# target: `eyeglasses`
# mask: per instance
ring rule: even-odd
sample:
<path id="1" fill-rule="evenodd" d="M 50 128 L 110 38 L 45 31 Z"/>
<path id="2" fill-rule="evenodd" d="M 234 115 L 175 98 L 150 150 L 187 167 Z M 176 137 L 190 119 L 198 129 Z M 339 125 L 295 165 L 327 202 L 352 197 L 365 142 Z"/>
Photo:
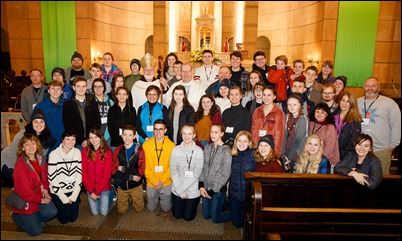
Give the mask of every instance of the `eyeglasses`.
<path id="1" fill-rule="evenodd" d="M 164 128 L 154 128 L 154 131 L 164 131 L 166 129 Z"/>
<path id="2" fill-rule="evenodd" d="M 333 92 L 322 92 L 322 94 L 326 95 L 330 95 L 335 93 Z"/>

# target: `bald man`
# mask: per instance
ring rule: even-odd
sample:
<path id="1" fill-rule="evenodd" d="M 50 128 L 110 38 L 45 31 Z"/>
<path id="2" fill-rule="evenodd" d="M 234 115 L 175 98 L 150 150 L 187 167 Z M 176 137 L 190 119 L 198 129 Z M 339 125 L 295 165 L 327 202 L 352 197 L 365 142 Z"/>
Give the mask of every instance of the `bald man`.
<path id="1" fill-rule="evenodd" d="M 363 87 L 365 95 L 358 99 L 358 107 L 363 118 L 362 127 L 362 133 L 369 134 L 373 139 L 374 149 L 374 153 L 381 161 L 383 175 L 388 175 L 391 162 L 391 156 L 395 147 L 399 145 L 401 136 L 401 112 L 396 102 L 390 98 L 379 94 L 380 90 L 380 83 L 375 77 L 369 77 L 365 82 Z"/>

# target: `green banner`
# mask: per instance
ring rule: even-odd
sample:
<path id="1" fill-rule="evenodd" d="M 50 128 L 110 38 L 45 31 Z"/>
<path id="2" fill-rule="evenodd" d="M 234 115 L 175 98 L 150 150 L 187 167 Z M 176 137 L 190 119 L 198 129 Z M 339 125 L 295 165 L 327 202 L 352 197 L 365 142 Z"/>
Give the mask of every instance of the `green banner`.
<path id="1" fill-rule="evenodd" d="M 77 49 L 76 30 L 76 16 L 75 1 L 41 1 L 42 34 L 43 36 L 44 62 L 46 78 L 46 82 L 51 82 L 51 72 L 55 66 L 65 68 L 71 66 L 71 57 Z"/>
<path id="2" fill-rule="evenodd" d="M 360 2 L 354 1 L 339 1 L 339 7 L 337 33 L 336 41 L 335 64 L 335 76 L 340 75 L 344 75 L 348 78 L 347 85 L 360 87 L 364 85 L 364 81 L 372 75 L 377 30 L 380 1 L 375 1 L 371 2 L 365 1 Z"/>

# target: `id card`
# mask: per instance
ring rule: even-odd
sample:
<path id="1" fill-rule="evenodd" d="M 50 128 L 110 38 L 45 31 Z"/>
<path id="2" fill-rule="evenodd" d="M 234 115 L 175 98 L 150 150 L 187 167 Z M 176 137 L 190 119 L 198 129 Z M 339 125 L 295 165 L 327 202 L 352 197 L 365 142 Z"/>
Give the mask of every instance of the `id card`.
<path id="1" fill-rule="evenodd" d="M 267 131 L 265 130 L 260 130 L 259 133 L 260 138 L 261 137 L 266 135 Z"/>
<path id="2" fill-rule="evenodd" d="M 163 166 L 155 166 L 155 173 L 163 172 Z"/>
<path id="3" fill-rule="evenodd" d="M 362 124 L 365 125 L 369 125 L 369 123 L 370 119 L 368 118 L 363 118 L 363 120 Z"/>
<path id="4" fill-rule="evenodd" d="M 193 178 L 193 171 L 185 171 L 185 177 L 188 178 Z"/>
<path id="5" fill-rule="evenodd" d="M 147 126 L 146 128 L 147 132 L 153 132 L 153 126 L 151 125 L 152 126 Z"/>
<path id="6" fill-rule="evenodd" d="M 230 126 L 226 127 L 226 128 L 225 132 L 228 133 L 233 133 L 234 129 L 234 127 L 228 127 Z"/>

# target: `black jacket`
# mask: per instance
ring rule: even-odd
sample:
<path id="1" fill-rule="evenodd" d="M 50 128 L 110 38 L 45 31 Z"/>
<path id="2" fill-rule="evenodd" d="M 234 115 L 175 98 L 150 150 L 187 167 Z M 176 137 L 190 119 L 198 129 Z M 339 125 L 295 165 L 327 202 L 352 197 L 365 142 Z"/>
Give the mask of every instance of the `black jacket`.
<path id="1" fill-rule="evenodd" d="M 81 145 L 83 141 L 87 139 L 89 135 L 91 128 L 95 127 L 101 128 L 101 120 L 97 102 L 95 100 L 95 96 L 91 94 L 85 94 L 86 96 L 85 107 L 84 111 L 85 119 L 85 131 L 83 121 L 81 117 L 78 105 L 74 96 L 63 105 L 63 120 L 65 131 L 70 130 L 75 131 L 76 135 L 76 145 Z"/>
<path id="2" fill-rule="evenodd" d="M 195 124 L 194 115 L 194 110 L 192 106 L 183 106 L 183 108 L 179 115 L 179 126 L 177 134 L 177 143 L 174 144 L 179 145 L 183 140 L 182 141 L 182 136 L 180 132 L 182 127 L 186 124 Z M 172 121 L 169 121 L 167 127 L 168 131 L 168 135 L 169 139 L 173 141 L 174 128 L 173 124 L 174 112 L 173 113 Z"/>
<path id="3" fill-rule="evenodd" d="M 244 107 L 240 104 L 237 106 L 232 106 L 224 111 L 222 115 L 222 124 L 224 125 L 225 129 L 225 133 L 223 139 L 224 143 L 231 139 L 234 140 L 238 132 L 242 131 L 243 130 L 247 131 L 251 131 L 252 119 L 252 117 L 249 111 Z M 234 127 L 233 132 L 231 133 L 227 132 L 227 127 Z"/>
<path id="4" fill-rule="evenodd" d="M 134 107 L 130 107 L 130 109 L 127 104 L 122 111 L 118 103 L 116 103 L 109 109 L 108 114 L 107 122 L 108 128 L 108 129 L 111 139 L 111 144 L 109 144 L 113 147 L 116 147 L 122 144 L 123 144 L 123 140 L 120 135 L 119 130 L 120 127 L 122 129 L 125 125 L 130 124 L 136 127 L 136 111 Z"/>

